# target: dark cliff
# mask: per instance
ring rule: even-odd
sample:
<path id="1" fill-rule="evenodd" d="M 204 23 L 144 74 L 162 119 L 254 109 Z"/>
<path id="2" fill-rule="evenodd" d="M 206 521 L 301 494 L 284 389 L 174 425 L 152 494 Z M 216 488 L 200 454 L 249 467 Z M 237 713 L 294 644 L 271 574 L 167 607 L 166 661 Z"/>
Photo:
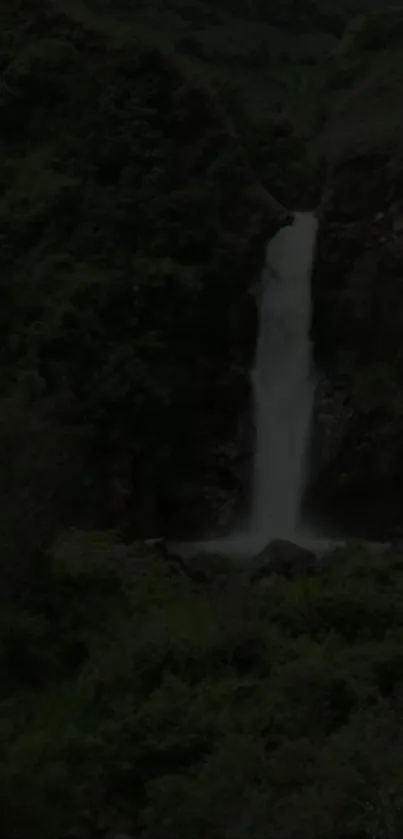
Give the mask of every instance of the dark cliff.
<path id="1" fill-rule="evenodd" d="M 330 114 L 317 144 L 326 157 L 329 175 L 321 205 L 322 219 L 314 281 L 314 335 L 318 365 L 323 376 L 318 395 L 317 425 L 315 430 L 313 499 L 315 508 L 352 534 L 381 539 L 402 533 L 403 475 L 403 169 L 401 154 L 403 123 L 400 104 L 403 91 L 401 56 L 403 26 L 401 11 L 371 15 L 357 22 L 348 32 L 334 60 L 329 77 Z"/>
<path id="2" fill-rule="evenodd" d="M 217 523 L 230 496 L 232 508 L 242 503 L 243 481 L 249 466 L 240 462 L 242 424 L 248 405 L 248 374 L 255 342 L 255 305 L 250 290 L 259 272 L 265 241 L 279 227 L 282 210 L 259 183 L 224 105 L 212 84 L 185 58 L 178 56 L 170 41 L 131 26 L 122 28 L 79 11 L 66 13 L 63 4 L 42 1 L 35 7 L 21 0 L 2 4 L 0 40 L 1 58 L 0 118 L 2 123 L 0 224 L 1 312 L 3 347 L 0 360 L 3 421 L 8 428 L 6 454 L 17 462 L 22 447 L 36 495 L 45 499 L 46 469 L 53 473 L 54 455 L 48 464 L 45 442 L 61 433 L 67 437 L 74 469 L 62 468 L 61 497 L 49 511 L 49 528 L 73 521 L 88 526 L 113 526 L 148 535 L 202 530 Z M 13 436 L 10 401 L 26 415 L 47 414 L 41 463 L 36 463 L 41 441 Z M 23 491 L 15 486 L 15 507 L 21 506 Z"/>

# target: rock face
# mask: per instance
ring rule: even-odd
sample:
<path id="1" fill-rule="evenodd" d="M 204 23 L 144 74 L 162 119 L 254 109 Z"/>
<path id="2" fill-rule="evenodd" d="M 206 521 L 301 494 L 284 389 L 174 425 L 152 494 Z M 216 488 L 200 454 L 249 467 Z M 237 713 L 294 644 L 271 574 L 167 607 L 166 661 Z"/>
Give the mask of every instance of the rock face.
<path id="1" fill-rule="evenodd" d="M 290 577 L 294 574 L 305 572 L 312 573 L 317 569 L 318 563 L 315 553 L 287 540 L 272 540 L 255 559 L 252 564 L 251 577 L 254 580 L 273 575 L 286 577 Z"/>
<path id="2" fill-rule="evenodd" d="M 316 439 L 313 454 L 314 467 L 308 503 L 347 534 L 379 541 L 402 536 L 403 470 L 403 215 L 403 168 L 402 164 L 403 122 L 401 108 L 403 92 L 402 54 L 403 44 L 403 15 L 400 7 L 378 9 L 353 21 L 329 63 L 323 82 L 325 117 L 315 137 L 316 157 L 325 161 L 326 181 L 321 203 L 321 222 L 313 287 L 314 307 L 313 330 L 317 365 L 323 380 L 318 388 L 315 423 Z"/>
<path id="3" fill-rule="evenodd" d="M 375 539 L 402 534 L 403 476 L 403 238 L 402 221 L 403 199 L 403 173 L 393 165 L 389 154 L 350 159 L 335 170 L 323 209 L 323 218 L 319 237 L 314 282 L 314 334 L 317 362 L 324 374 L 317 396 L 314 472 L 309 499 L 319 513 L 332 514 L 334 522 L 357 535 Z"/>
<path id="4" fill-rule="evenodd" d="M 156 532 L 179 538 L 226 526 L 243 503 L 243 477 L 251 463 L 241 426 L 250 400 L 249 376 L 256 336 L 256 306 L 251 287 L 259 275 L 267 239 L 279 228 L 285 211 L 263 189 L 221 97 L 208 75 L 176 52 L 167 32 L 162 44 L 146 31 L 137 38 L 137 17 L 126 30 L 117 20 L 91 22 L 91 17 L 48 0 L 40 0 L 33 6 L 25 0 L 6 0 L 2 5 L 0 52 L 4 83 L 0 97 L 0 118 L 3 125 L 0 210 L 2 243 L 0 258 L 3 298 L 0 402 L 21 392 L 20 376 L 38 381 L 33 399 L 51 403 L 56 427 L 65 430 L 82 471 L 75 494 L 80 523 L 91 529 L 117 527 L 130 539 Z M 56 514 L 64 521 L 66 504 Z"/>

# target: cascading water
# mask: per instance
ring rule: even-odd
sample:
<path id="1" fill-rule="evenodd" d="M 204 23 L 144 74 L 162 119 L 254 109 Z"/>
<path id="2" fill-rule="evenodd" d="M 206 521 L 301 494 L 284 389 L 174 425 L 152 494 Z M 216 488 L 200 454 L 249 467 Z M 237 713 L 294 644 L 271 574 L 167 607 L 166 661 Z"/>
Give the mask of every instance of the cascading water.
<path id="1" fill-rule="evenodd" d="M 305 478 L 307 446 L 310 428 L 314 394 L 312 354 L 310 339 L 311 307 L 311 276 L 317 229 L 317 219 L 312 213 L 296 213 L 293 225 L 281 229 L 268 245 L 259 306 L 260 320 L 255 368 L 253 376 L 256 433 L 254 490 L 250 536 L 253 541 L 263 546 L 273 537 L 294 538 L 298 530 L 301 501 Z"/>
<path id="2" fill-rule="evenodd" d="M 300 513 L 306 475 L 308 445 L 315 387 L 310 333 L 311 311 L 311 277 L 318 223 L 314 213 L 295 213 L 293 224 L 281 229 L 268 245 L 260 292 L 259 309 L 259 330 L 255 366 L 252 378 L 254 393 L 256 435 L 252 511 L 248 529 L 223 539 L 172 545 L 176 553 L 186 556 L 199 552 L 216 552 L 243 559 L 255 556 L 273 539 L 287 539 L 311 549 L 320 557 L 336 546 L 343 546 L 344 542 L 308 533 L 301 528 Z M 388 548 L 388 544 L 369 543 L 372 550 L 383 552 Z"/>
<path id="3" fill-rule="evenodd" d="M 306 458 L 314 394 L 312 352 L 310 340 L 311 305 L 311 277 L 317 230 L 317 219 L 313 213 L 295 213 L 293 224 L 281 229 L 268 245 L 261 286 L 259 308 L 259 332 L 253 380 L 256 436 L 254 469 L 255 473 L 251 520 L 247 529 L 228 538 L 176 546 L 178 552 L 189 554 L 199 551 L 215 551 L 246 557 L 258 553 L 273 537 L 302 541 L 298 532 L 300 510 L 306 470 Z"/>

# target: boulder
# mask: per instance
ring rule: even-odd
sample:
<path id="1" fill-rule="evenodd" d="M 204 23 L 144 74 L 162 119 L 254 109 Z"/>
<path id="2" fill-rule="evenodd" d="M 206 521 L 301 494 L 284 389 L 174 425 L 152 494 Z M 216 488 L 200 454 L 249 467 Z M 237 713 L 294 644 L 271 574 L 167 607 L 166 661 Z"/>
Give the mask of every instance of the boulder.
<path id="1" fill-rule="evenodd" d="M 313 573 L 317 570 L 318 564 L 318 560 L 316 554 L 312 551 L 290 541 L 277 539 L 269 543 L 253 561 L 251 573 L 251 579 L 255 580 L 274 575 L 289 578 L 298 572 Z"/>

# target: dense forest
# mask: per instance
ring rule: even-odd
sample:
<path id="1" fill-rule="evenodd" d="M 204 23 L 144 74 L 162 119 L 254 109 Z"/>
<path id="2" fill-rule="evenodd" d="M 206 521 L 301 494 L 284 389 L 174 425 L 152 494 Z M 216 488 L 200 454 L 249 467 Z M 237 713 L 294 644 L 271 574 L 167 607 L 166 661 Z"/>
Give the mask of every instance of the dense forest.
<path id="1" fill-rule="evenodd" d="M 0 818 L 4 839 L 340 839 L 398 839 L 403 833 L 402 695 L 403 629 L 403 398 L 402 394 L 403 228 L 403 7 L 386 10 L 375 0 L 289 0 L 281 3 L 259 0 L 65 0 L 2 0 L 0 12 L 0 551 Z M 248 509 L 253 458 L 250 376 L 256 341 L 256 292 L 266 244 L 296 207 L 320 207 L 321 225 L 314 283 L 313 341 L 320 376 L 311 480 L 306 502 L 362 539 L 394 540 L 382 555 L 356 540 L 332 552 L 313 570 L 260 575 L 228 558 L 201 556 L 192 563 L 167 554 L 164 540 L 225 533 Z"/>

